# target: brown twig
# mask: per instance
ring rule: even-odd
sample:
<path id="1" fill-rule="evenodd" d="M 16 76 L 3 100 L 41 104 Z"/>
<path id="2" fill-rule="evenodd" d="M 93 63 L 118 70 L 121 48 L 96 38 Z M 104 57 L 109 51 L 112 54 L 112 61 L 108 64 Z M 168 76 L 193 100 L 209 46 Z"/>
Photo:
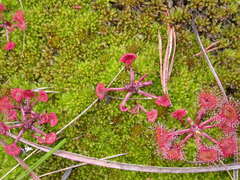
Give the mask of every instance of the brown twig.
<path id="1" fill-rule="evenodd" d="M 114 162 L 115 161 L 101 160 L 96 158 L 85 156 L 83 155 L 70 152 L 61 150 L 57 150 L 54 154 L 54 155 L 68 159 L 75 161 L 81 162 L 94 165 L 111 168 L 126 170 L 133 171 L 143 172 L 162 173 L 172 173 L 176 174 L 181 173 L 195 173 L 212 172 L 216 172 L 223 171 L 240 169 L 240 165 L 239 163 L 235 164 L 229 164 L 216 166 L 200 167 L 164 167 L 152 166 L 140 165 L 124 163 Z M 51 148 L 34 143 L 21 138 L 20 141 L 33 147 L 45 152 L 50 152 Z M 10 133 L 7 134 L 13 138 L 16 138 L 16 136 Z"/>
<path id="2" fill-rule="evenodd" d="M 213 47 L 215 46 L 221 41 L 217 41 L 213 43 L 206 48 L 205 49 L 206 53 L 208 53 L 216 50 L 220 48 L 221 47 Z M 201 51 L 200 52 L 194 55 L 195 56 L 200 56 L 204 53 Z"/>
<path id="3" fill-rule="evenodd" d="M 195 23 L 194 18 L 192 21 L 192 27 L 197 39 L 197 41 L 200 46 L 205 58 L 210 69 L 217 82 L 218 85 L 223 95 L 225 101 L 228 102 L 228 99 L 226 93 L 218 76 L 211 62 L 203 45 L 201 40 L 197 29 Z M 234 170 L 233 174 L 233 178 L 237 180 L 239 175 L 238 174 L 238 170 Z M 234 157 L 234 163 L 237 163 L 238 161 L 238 155 L 237 153 Z"/>
<path id="4" fill-rule="evenodd" d="M 197 39 L 197 41 L 200 46 L 205 58 L 210 69 L 212 73 L 215 78 L 215 80 L 216 80 L 219 87 L 223 95 L 226 102 L 228 101 L 228 99 L 224 89 L 220 80 L 210 60 L 203 45 L 198 32 L 196 27 L 195 24 L 194 20 L 192 20 L 192 27 Z"/>
<path id="5" fill-rule="evenodd" d="M 54 171 L 40 175 L 39 177 L 42 177 L 56 173 L 64 171 L 75 168 L 83 166 L 88 165 L 87 163 L 79 163 L 81 164 L 77 164 L 69 167 L 64 168 Z M 122 156 L 127 155 L 127 153 L 122 153 L 124 154 L 119 154 L 111 156 L 106 157 L 104 158 L 99 159 L 101 160 L 106 160 Z"/>

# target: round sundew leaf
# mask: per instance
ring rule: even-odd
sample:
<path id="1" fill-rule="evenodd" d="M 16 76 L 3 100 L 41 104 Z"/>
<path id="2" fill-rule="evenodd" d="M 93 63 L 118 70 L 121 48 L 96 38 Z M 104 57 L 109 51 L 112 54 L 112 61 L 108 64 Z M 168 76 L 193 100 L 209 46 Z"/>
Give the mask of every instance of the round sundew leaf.
<path id="1" fill-rule="evenodd" d="M 9 129 L 3 122 L 0 122 L 0 133 L 1 135 L 5 135 L 6 133 Z"/>
<path id="2" fill-rule="evenodd" d="M 173 160 L 182 160 L 184 159 L 184 155 L 182 149 L 180 147 L 176 146 L 172 147 L 168 149 L 166 149 L 163 153 L 163 154 L 166 159 Z"/>
<path id="3" fill-rule="evenodd" d="M 180 109 L 178 110 L 177 110 L 171 114 L 173 118 L 178 119 L 176 120 L 181 120 L 185 115 L 186 117 L 187 111 L 184 109 Z"/>
<path id="4" fill-rule="evenodd" d="M 229 103 L 228 103 L 224 105 L 223 106 L 221 109 L 221 116 L 227 120 L 232 121 L 238 122 L 238 120 L 239 116 L 237 111 L 234 105 L 233 105 Z"/>
<path id="5" fill-rule="evenodd" d="M 22 102 L 21 101 L 24 97 L 24 90 L 19 88 L 15 88 L 11 90 L 11 94 L 12 98 L 18 102 Z"/>
<path id="6" fill-rule="evenodd" d="M 237 153 L 237 149 L 238 149 L 237 145 L 237 141 L 235 137 L 231 136 L 233 137 L 228 137 L 223 139 L 219 142 L 219 146 L 222 152 L 224 157 L 227 158 L 225 157 L 230 157 Z"/>
<path id="7" fill-rule="evenodd" d="M 55 113 L 53 112 L 52 112 L 48 114 L 48 117 L 51 128 L 52 127 L 56 126 L 58 122 L 58 119 Z"/>
<path id="8" fill-rule="evenodd" d="M 16 44 L 14 42 L 10 41 L 6 43 L 3 49 L 7 51 L 9 51 L 15 48 L 16 46 Z"/>
<path id="9" fill-rule="evenodd" d="M 198 96 L 200 106 L 205 109 L 209 109 L 208 110 L 216 108 L 218 101 L 216 96 L 210 93 L 206 92 L 202 92 L 199 94 L 199 98 Z"/>
<path id="10" fill-rule="evenodd" d="M 17 118 L 17 112 L 15 110 L 9 109 L 11 110 L 7 111 L 7 116 L 8 120 L 16 120 Z"/>
<path id="11" fill-rule="evenodd" d="M 37 138 L 38 143 L 41 144 L 42 144 L 46 143 L 44 138 L 43 138 L 39 136 Z"/>
<path id="12" fill-rule="evenodd" d="M 45 138 L 45 143 L 47 144 L 51 144 L 55 143 L 57 137 L 56 133 L 52 133 L 54 132 L 47 134 Z"/>
<path id="13" fill-rule="evenodd" d="M 200 146 L 198 153 L 197 158 L 198 156 L 198 160 L 206 163 L 214 162 L 218 160 L 219 160 L 219 151 L 213 148 L 203 147 L 205 146 L 201 147 Z"/>
<path id="14" fill-rule="evenodd" d="M 96 93 L 97 97 L 101 100 L 104 99 L 105 96 L 107 92 L 107 89 L 106 89 L 104 84 L 102 83 L 98 83 L 96 87 Z"/>
<path id="15" fill-rule="evenodd" d="M 49 123 L 49 118 L 48 114 L 42 114 L 40 117 L 39 121 L 38 119 L 38 124 L 41 124 L 39 125 Z"/>
<path id="16" fill-rule="evenodd" d="M 0 3 L 0 13 L 4 11 L 5 9 L 6 11 L 6 8 L 4 4 Z"/>
<path id="17" fill-rule="evenodd" d="M 162 95 L 164 96 L 159 96 L 155 101 L 155 103 L 159 106 L 167 107 L 171 106 L 171 103 L 169 97 L 166 95 Z"/>
<path id="18" fill-rule="evenodd" d="M 24 90 L 24 98 L 29 99 L 33 98 L 34 96 L 34 92 L 31 90 Z"/>
<path id="19" fill-rule="evenodd" d="M 46 92 L 44 91 L 39 91 L 39 94 L 37 100 L 41 102 L 47 102 L 48 100 L 48 96 Z"/>
<path id="20" fill-rule="evenodd" d="M 152 111 L 146 112 L 147 118 L 148 121 L 151 122 L 155 122 L 158 116 L 158 111 L 155 109 L 150 110 Z"/>
<path id="21" fill-rule="evenodd" d="M 10 101 L 8 97 L 5 96 L 5 97 L 0 98 L 0 111 L 5 112 L 12 108 L 13 106 Z"/>
<path id="22" fill-rule="evenodd" d="M 14 25 L 19 28 L 19 29 L 23 31 L 24 30 L 26 29 L 26 25 L 24 16 L 24 12 L 21 10 L 20 10 L 16 11 L 16 12 L 13 16 L 13 21 L 17 22 L 18 23 Z"/>
<path id="23" fill-rule="evenodd" d="M 125 63 L 127 65 L 131 65 L 137 57 L 137 55 L 133 53 L 126 53 L 128 54 L 124 54 L 119 60 L 121 62 Z"/>
<path id="24" fill-rule="evenodd" d="M 169 145 L 170 147 L 172 141 L 174 138 L 169 131 L 168 131 L 164 128 L 160 126 L 156 127 L 156 139 L 158 146 L 160 150 L 164 150 L 165 148 L 169 148 Z"/>
<path id="25" fill-rule="evenodd" d="M 5 152 L 8 154 L 12 156 L 16 156 L 20 154 L 21 153 L 21 149 L 15 144 L 17 143 L 12 143 L 14 144 L 5 145 L 4 148 Z"/>

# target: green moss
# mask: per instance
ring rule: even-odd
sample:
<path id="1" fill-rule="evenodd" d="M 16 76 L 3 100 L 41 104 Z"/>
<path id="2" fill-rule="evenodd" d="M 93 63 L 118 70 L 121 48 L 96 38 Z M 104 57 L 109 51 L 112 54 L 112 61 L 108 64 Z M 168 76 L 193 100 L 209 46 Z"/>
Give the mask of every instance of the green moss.
<path id="1" fill-rule="evenodd" d="M 169 128 L 182 128 L 179 122 L 170 117 L 170 112 L 179 108 L 187 108 L 190 117 L 194 117 L 197 110 L 197 93 L 203 89 L 218 89 L 215 81 L 203 57 L 193 57 L 200 49 L 191 30 L 192 9 L 197 16 L 196 21 L 203 42 L 206 47 L 218 39 L 220 49 L 208 54 L 230 96 L 236 99 L 240 97 L 239 88 L 240 83 L 239 72 L 240 55 L 239 46 L 239 4 L 231 0 L 217 1 L 205 0 L 183 1 L 172 1 L 172 3 L 163 0 L 153 1 L 142 1 L 130 0 L 118 1 L 101 0 L 97 1 L 79 0 L 61 1 L 57 0 L 23 1 L 28 29 L 25 33 L 25 39 L 23 32 L 14 32 L 13 39 L 17 44 L 16 50 L 10 52 L 0 51 L 0 72 L 1 94 L 5 93 L 11 88 L 18 87 L 22 88 L 51 87 L 61 92 L 52 96 L 50 102 L 37 107 L 39 111 L 55 111 L 59 117 L 59 124 L 54 130 L 59 130 L 89 105 L 95 98 L 95 87 L 98 82 L 109 83 L 122 66 L 117 60 L 123 53 L 130 52 L 137 53 L 138 58 L 133 66 L 139 74 L 149 73 L 148 79 L 153 81 L 153 86 L 144 89 L 161 96 L 162 92 L 159 77 L 159 61 L 157 45 L 157 31 L 161 32 L 164 48 L 167 43 L 166 24 L 169 23 L 175 26 L 177 33 L 177 48 L 174 68 L 169 85 L 169 91 L 174 107 L 167 109 L 156 107 L 152 101 L 143 101 L 143 105 L 149 108 L 158 108 L 160 115 L 158 122 Z M 163 160 L 156 150 L 153 125 L 148 123 L 144 114 L 132 115 L 120 112 L 118 108 L 119 101 L 115 100 L 108 103 L 99 101 L 89 112 L 60 134 L 60 138 L 67 138 L 68 142 L 63 149 L 70 151 L 96 157 L 103 157 L 115 154 L 127 152 L 128 155 L 113 160 L 123 162 L 163 166 L 194 166 L 184 162 L 172 162 Z M 74 170 L 71 179 L 124 179 L 229 179 L 227 172 L 198 174 L 155 174 L 124 171 L 93 166 L 86 166 Z M 73 162 L 53 156 L 48 162 L 35 171 L 40 174 L 73 164 Z M 2 162 L 0 169 L 0 175 L 5 174 L 16 162 L 0 150 L 0 158 Z M 187 160 L 192 161 L 195 156 L 196 148 L 192 140 L 185 149 Z M 112 86 L 117 87 L 123 85 L 128 79 L 128 72 L 123 72 Z M 21 8 L 18 1 L 3 0 L 11 12 Z M 7 179 L 13 179 L 23 170 L 18 167 Z M 43 154 L 39 153 L 26 162 L 32 164 Z M 162 11 L 165 6 L 169 6 L 170 17 L 165 16 Z M 62 173 L 49 176 L 43 179 L 59 179 Z M 81 5 L 81 10 L 72 9 L 73 5 Z M 133 106 L 136 101 L 132 101 L 128 106 Z M 218 136 L 218 132 L 214 130 L 212 134 Z M 117 96 L 124 96 L 120 92 Z"/>

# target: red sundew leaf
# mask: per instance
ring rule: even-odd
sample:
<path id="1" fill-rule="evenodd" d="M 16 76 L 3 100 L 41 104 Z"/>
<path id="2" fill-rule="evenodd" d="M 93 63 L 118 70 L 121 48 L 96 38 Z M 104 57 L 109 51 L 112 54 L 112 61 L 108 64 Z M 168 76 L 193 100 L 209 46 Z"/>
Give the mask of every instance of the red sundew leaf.
<path id="1" fill-rule="evenodd" d="M 4 4 L 0 3 L 0 13 L 4 11 L 5 9 L 6 11 L 6 8 Z"/>
<path id="2" fill-rule="evenodd" d="M 206 92 L 201 92 L 199 95 L 198 100 L 199 98 L 199 103 L 201 107 L 208 110 L 215 109 L 217 106 L 218 101 L 216 96 L 210 93 Z"/>
<path id="3" fill-rule="evenodd" d="M 16 11 L 16 12 L 13 16 L 13 21 L 17 22 L 17 24 L 14 24 L 21 30 L 25 30 L 26 29 L 26 25 L 24 16 L 24 12 L 21 10 L 20 10 Z"/>
<path id="4" fill-rule="evenodd" d="M 128 108 L 124 105 L 120 104 L 119 107 L 122 112 L 124 112 L 128 111 Z"/>
<path id="5" fill-rule="evenodd" d="M 197 156 L 198 160 L 206 163 L 215 162 L 215 161 L 219 160 L 219 155 L 220 155 L 219 151 L 213 148 L 209 148 L 204 146 L 201 146 L 198 151 L 198 155 Z"/>
<path id="6" fill-rule="evenodd" d="M 0 98 L 0 110 L 1 112 L 5 112 L 12 108 L 13 108 L 13 106 L 10 101 L 8 97 L 5 96 L 5 97 Z"/>
<path id="7" fill-rule="evenodd" d="M 44 91 L 39 91 L 39 94 L 37 100 L 41 102 L 47 102 L 48 100 L 48 96 L 46 92 Z"/>
<path id="8" fill-rule="evenodd" d="M 4 148 L 5 152 L 8 154 L 12 156 L 16 156 L 20 154 L 21 153 L 21 149 L 15 144 L 17 143 L 12 143 L 14 144 L 5 145 Z"/>
<path id="9" fill-rule="evenodd" d="M 14 42 L 10 41 L 6 43 L 3 49 L 7 51 L 9 51 L 15 48 L 16 46 L 16 44 Z"/>
<path id="10" fill-rule="evenodd" d="M 167 149 L 163 152 L 164 158 L 171 160 L 183 160 L 184 158 L 184 154 L 181 148 L 177 146 L 173 146 L 175 147 L 170 147 L 172 148 Z"/>
<path id="11" fill-rule="evenodd" d="M 8 120 L 16 120 L 17 118 L 17 112 L 15 110 L 9 109 L 11 110 L 7 111 L 7 116 Z"/>
<path id="12" fill-rule="evenodd" d="M 16 100 L 17 102 L 21 102 L 21 101 L 24 97 L 24 90 L 19 88 L 15 88 L 11 90 L 11 94 L 12 98 Z"/>
<path id="13" fill-rule="evenodd" d="M 48 144 L 52 144 L 56 141 L 57 137 L 56 133 L 52 133 L 54 132 L 47 134 L 45 138 L 45 143 Z"/>
<path id="14" fill-rule="evenodd" d="M 26 23 L 24 22 L 25 23 L 20 23 L 13 25 L 19 28 L 20 30 L 24 31 L 26 28 Z"/>
<path id="15" fill-rule="evenodd" d="M 45 144 L 46 143 L 44 138 L 43 138 L 39 136 L 37 137 L 36 138 L 39 144 Z"/>
<path id="16" fill-rule="evenodd" d="M 106 86 L 102 83 L 98 83 L 96 87 L 96 94 L 100 100 L 104 99 L 105 96 L 107 92 L 107 88 L 104 87 Z"/>
<path id="17" fill-rule="evenodd" d="M 10 129 L 2 122 L 0 122 L 0 134 L 2 135 L 6 135 L 6 132 Z"/>
<path id="18" fill-rule="evenodd" d="M 155 109 L 150 110 L 152 111 L 146 112 L 147 118 L 148 121 L 151 122 L 155 122 L 156 118 L 157 120 L 158 115 L 158 111 Z"/>
<path id="19" fill-rule="evenodd" d="M 156 99 L 155 103 L 159 106 L 167 107 L 171 106 L 171 103 L 169 97 L 166 95 L 162 95 L 164 96 L 160 96 Z"/>
<path id="20" fill-rule="evenodd" d="M 223 139 L 219 142 L 219 146 L 222 152 L 224 157 L 227 158 L 225 157 L 230 157 L 237 153 L 238 148 L 237 145 L 237 140 L 236 138 L 232 136 L 233 137 L 228 137 Z"/>
<path id="21" fill-rule="evenodd" d="M 169 148 L 169 147 L 171 143 L 174 138 L 175 137 L 171 135 L 171 133 L 164 128 L 160 126 L 156 127 L 156 139 L 158 146 L 160 150 L 165 150 L 163 149 Z"/>
<path id="22" fill-rule="evenodd" d="M 187 112 L 185 109 L 180 109 L 178 110 L 177 110 L 171 114 L 173 118 L 176 118 L 178 120 L 182 120 L 183 117 L 186 116 Z"/>
<path id="23" fill-rule="evenodd" d="M 48 117 L 51 128 L 52 127 L 56 126 L 58 122 L 58 119 L 55 113 L 53 112 L 52 112 L 48 114 Z"/>
<path id="24" fill-rule="evenodd" d="M 222 130 L 224 134 L 228 135 L 230 134 L 234 134 L 236 131 L 237 124 L 234 124 L 234 122 L 227 121 L 225 119 L 221 120 L 221 121 L 218 125 L 218 127 Z"/>
<path id="25" fill-rule="evenodd" d="M 133 53 L 126 53 L 128 54 L 124 54 L 119 60 L 121 62 L 125 63 L 127 65 L 131 65 L 133 62 L 137 57 L 137 55 Z"/>
<path id="26" fill-rule="evenodd" d="M 29 99 L 33 98 L 34 96 L 34 92 L 31 90 L 24 90 L 24 98 Z"/>
<path id="27" fill-rule="evenodd" d="M 235 106 L 233 104 L 227 103 L 226 105 L 225 103 L 221 109 L 221 111 L 220 116 L 226 119 L 226 120 L 233 121 L 237 123 L 239 119 L 239 115 L 237 110 Z"/>
<path id="28" fill-rule="evenodd" d="M 39 125 L 43 124 L 50 123 L 48 114 L 42 114 L 40 117 L 40 118 L 38 122 L 38 124 L 41 124 Z"/>

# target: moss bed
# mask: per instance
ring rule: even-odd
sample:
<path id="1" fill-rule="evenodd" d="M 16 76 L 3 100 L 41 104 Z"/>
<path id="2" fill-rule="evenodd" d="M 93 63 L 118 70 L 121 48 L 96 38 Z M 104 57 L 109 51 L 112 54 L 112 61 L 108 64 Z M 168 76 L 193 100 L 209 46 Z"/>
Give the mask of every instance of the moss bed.
<path id="1" fill-rule="evenodd" d="M 148 79 L 153 81 L 153 86 L 145 88 L 147 91 L 160 95 L 162 94 L 159 75 L 159 59 L 157 45 L 157 33 L 160 29 L 165 48 L 167 40 L 166 24 L 169 23 L 175 26 L 177 34 L 177 47 L 174 67 L 169 87 L 173 107 L 166 109 L 159 107 L 160 116 L 157 121 L 169 128 L 181 128 L 181 124 L 169 116 L 170 112 L 179 108 L 186 108 L 192 118 L 197 110 L 197 93 L 203 89 L 219 89 L 203 57 L 194 57 L 200 50 L 191 27 L 191 20 L 193 11 L 198 14 L 196 22 L 203 44 L 207 46 L 218 40 L 220 49 L 208 54 L 221 79 L 228 95 L 238 101 L 240 95 L 239 91 L 240 85 L 240 49 L 239 45 L 240 19 L 239 13 L 240 3 L 234 0 L 182 0 L 178 1 L 150 0 L 50 0 L 22 0 L 23 8 L 26 16 L 27 28 L 25 34 L 16 30 L 12 36 L 17 45 L 13 51 L 7 52 L 0 49 L 0 79 L 1 85 L 0 95 L 5 94 L 9 89 L 17 87 L 27 89 L 47 86 L 62 92 L 52 95 L 49 102 L 38 106 L 39 111 L 51 111 L 56 112 L 59 118 L 59 123 L 53 130 L 59 130 L 89 105 L 95 98 L 95 87 L 98 82 L 109 83 L 122 66 L 118 61 L 122 54 L 132 52 L 139 56 L 133 66 L 139 74 L 149 73 Z M 157 153 L 153 128 L 155 127 L 146 121 L 144 114 L 134 115 L 121 112 L 118 107 L 119 100 L 115 100 L 110 103 L 102 102 L 97 103 L 89 112 L 60 134 L 60 138 L 66 138 L 67 142 L 64 146 L 64 150 L 100 158 L 121 153 L 128 153 L 128 155 L 113 159 L 120 162 L 172 167 L 176 166 L 183 167 L 192 165 L 186 162 L 174 162 L 165 160 Z M 87 166 L 74 169 L 69 179 L 144 179 L 148 180 L 159 179 L 167 180 L 174 179 L 229 179 L 228 172 L 192 174 L 161 174 L 132 172 L 93 166 Z M 36 174 L 41 174 L 75 164 L 71 161 L 53 156 L 36 169 Z M 13 158 L 5 154 L 1 147 L 0 152 L 1 165 L 0 170 L 0 177 L 17 163 Z M 21 8 L 19 1 L 15 0 L 2 0 L 10 12 Z M 194 160 L 196 150 L 193 140 L 185 149 L 188 161 Z M 128 72 L 123 72 L 112 86 L 117 87 L 128 80 Z M 38 153 L 26 161 L 30 165 L 37 161 L 44 153 Z M 19 167 L 5 179 L 14 179 L 23 170 Z M 44 177 L 43 179 L 60 179 L 62 173 Z M 160 12 L 167 5 L 171 16 L 167 17 Z M 154 104 L 149 101 L 142 101 L 143 105 L 153 108 Z M 225 163 L 234 162 L 231 158 L 223 161 Z M 81 9 L 73 9 L 74 5 L 80 5 Z M 0 36 L 1 43 L 5 36 Z M 27 155 L 23 153 L 23 158 Z"/>

